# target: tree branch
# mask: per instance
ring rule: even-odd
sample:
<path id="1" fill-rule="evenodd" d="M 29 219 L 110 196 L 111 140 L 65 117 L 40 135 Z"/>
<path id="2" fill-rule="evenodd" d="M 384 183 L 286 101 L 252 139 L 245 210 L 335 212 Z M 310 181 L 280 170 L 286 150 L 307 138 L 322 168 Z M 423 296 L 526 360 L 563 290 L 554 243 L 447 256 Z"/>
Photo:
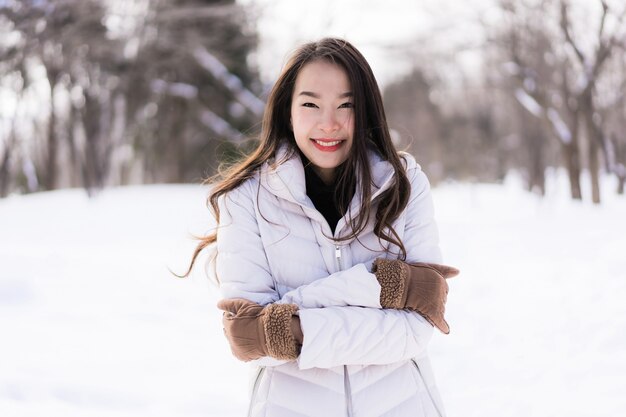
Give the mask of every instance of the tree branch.
<path id="1" fill-rule="evenodd" d="M 600 0 L 602 6 L 603 12 L 601 18 L 600 26 L 599 28 L 598 39 L 601 41 L 604 30 L 606 19 L 608 12 L 609 7 L 608 6 L 605 0 Z"/>
<path id="2" fill-rule="evenodd" d="M 624 13 L 619 15 L 615 31 L 609 39 L 605 42 L 602 38 L 606 18 L 609 8 L 605 0 L 601 0 L 603 11 L 598 38 L 599 45 L 597 50 L 596 57 L 592 71 L 592 75 L 594 79 L 598 76 L 601 67 L 610 56 L 614 48 L 620 46 L 621 42 L 617 35 L 624 19 Z"/>
<path id="3" fill-rule="evenodd" d="M 207 50 L 205 47 L 200 45 L 193 49 L 193 55 L 196 61 L 201 67 L 209 72 L 227 88 L 235 97 L 240 103 L 254 114 L 260 116 L 264 112 L 265 103 L 244 86 L 241 80 L 235 75 L 231 73 L 221 61 Z"/>
<path id="4" fill-rule="evenodd" d="M 237 6 L 230 4 L 215 4 L 215 5 L 192 7 L 193 6 L 173 8 L 169 7 L 160 11 L 155 17 L 154 22 L 160 22 L 188 21 L 199 20 L 204 20 L 208 18 L 214 18 L 225 19 L 232 16 Z"/>
<path id="5" fill-rule="evenodd" d="M 576 44 L 571 35 L 569 28 L 568 8 L 568 4 L 563 0 L 561 0 L 561 20 L 560 22 L 562 31 L 567 41 L 573 49 L 583 67 L 586 68 L 586 60 L 584 55 Z"/>

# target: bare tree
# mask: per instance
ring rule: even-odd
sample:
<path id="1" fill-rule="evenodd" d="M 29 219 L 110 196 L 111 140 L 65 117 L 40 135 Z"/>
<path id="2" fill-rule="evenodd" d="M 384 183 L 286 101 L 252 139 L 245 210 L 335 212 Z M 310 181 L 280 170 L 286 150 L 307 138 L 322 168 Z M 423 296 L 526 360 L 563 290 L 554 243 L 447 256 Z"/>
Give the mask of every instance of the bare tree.
<path id="1" fill-rule="evenodd" d="M 0 149 L 3 152 L 0 152 L 0 197 L 3 197 L 7 195 L 9 186 L 10 176 L 9 164 L 10 164 L 12 153 L 14 149 L 15 145 L 15 136 L 12 130 L 8 138 Z"/>
<path id="2" fill-rule="evenodd" d="M 95 52 L 102 48 L 105 32 L 103 24 L 104 9 L 101 2 L 93 0 L 79 2 L 69 1 L 47 2 L 25 2 L 19 6 L 7 6 L 0 8 L 0 13 L 13 23 L 15 33 L 19 33 L 21 41 L 13 50 L 11 55 L 14 65 L 12 69 L 21 72 L 23 80 L 29 79 L 27 60 L 33 61 L 44 67 L 49 85 L 48 112 L 44 141 L 36 141 L 38 152 L 43 158 L 43 163 L 36 168 L 42 179 L 41 184 L 48 190 L 57 188 L 59 173 L 59 151 L 60 147 L 59 134 L 61 120 L 55 98 L 55 93 L 60 87 L 60 81 L 71 73 L 77 62 L 95 60 Z"/>
<path id="3" fill-rule="evenodd" d="M 33 124 L 35 135 L 20 134 L 18 129 L 4 140 L 0 158 L 3 189 L 17 188 L 15 166 L 29 166 L 29 179 L 33 173 L 42 181 L 28 181 L 48 189 L 69 185 L 82 186 L 91 192 L 108 185 L 132 182 L 168 182 L 197 181 L 215 169 L 220 158 L 215 151 L 223 142 L 241 143 L 247 139 L 245 133 L 259 121 L 264 104 L 257 96 L 261 89 L 255 69 L 250 67 L 246 58 L 256 45 L 256 36 L 242 8 L 232 0 L 191 0 L 111 1 L 83 0 L 0 2 L 0 28 L 19 41 L 0 44 L 0 75 L 18 73 L 24 82 L 21 90 L 28 91 L 30 76 L 43 68 L 49 85 L 48 94 L 39 101 L 46 116 L 37 115 L 28 120 L 20 120 L 21 124 Z M 27 160 L 28 164 L 8 163 L 17 158 Z"/>
<path id="4" fill-rule="evenodd" d="M 609 34 L 606 22 L 612 12 L 605 0 L 598 1 L 601 8 L 597 34 L 591 39 L 597 46 L 590 52 L 584 52 L 577 42 L 575 33 L 589 41 L 589 33 L 582 28 L 576 29 L 570 17 L 571 4 L 566 0 L 553 1 L 545 0 L 532 7 L 508 0 L 502 0 L 499 5 L 507 18 L 507 23 L 497 37 L 508 61 L 502 66 L 506 73 L 518 82 L 513 93 L 520 105 L 539 120 L 558 139 L 562 150 L 563 160 L 569 174 L 572 198 L 582 199 L 580 184 L 581 159 L 580 140 L 587 139 L 586 153 L 592 188 L 592 202 L 600 203 L 599 163 L 597 151 L 602 150 L 606 172 L 618 173 L 614 147 L 605 132 L 606 128 L 597 103 L 597 85 L 602 79 L 606 65 L 615 50 L 622 47 L 623 15 L 614 11 L 613 24 Z M 563 50 L 559 41 L 565 42 L 570 50 Z"/>
<path id="5" fill-rule="evenodd" d="M 430 97 L 432 90 L 432 81 L 417 67 L 412 73 L 390 85 L 384 91 L 385 108 L 388 115 L 390 127 L 397 133 L 397 146 L 414 154 L 429 173 L 432 182 L 437 182 L 441 180 L 444 172 L 441 166 L 442 162 L 442 133 L 443 119 L 440 111 Z"/>
<path id="6" fill-rule="evenodd" d="M 610 140 L 605 134 L 595 101 L 596 85 L 605 67 L 606 62 L 615 50 L 624 46 L 624 39 L 620 38 L 624 13 L 619 13 L 612 33 L 606 34 L 606 23 L 610 8 L 605 0 L 598 0 L 602 8 L 598 32 L 595 41 L 597 46 L 593 52 L 585 54 L 573 36 L 573 24 L 569 16 L 569 11 L 572 6 L 568 0 L 560 0 L 560 26 L 564 37 L 567 43 L 572 49 L 574 57 L 578 60 L 582 80 L 575 94 L 583 119 L 589 141 L 588 154 L 588 166 L 590 173 L 592 185 L 592 202 L 600 203 L 599 163 L 598 158 L 598 149 L 602 149 L 605 163 L 606 172 L 615 172 L 615 157 Z"/>

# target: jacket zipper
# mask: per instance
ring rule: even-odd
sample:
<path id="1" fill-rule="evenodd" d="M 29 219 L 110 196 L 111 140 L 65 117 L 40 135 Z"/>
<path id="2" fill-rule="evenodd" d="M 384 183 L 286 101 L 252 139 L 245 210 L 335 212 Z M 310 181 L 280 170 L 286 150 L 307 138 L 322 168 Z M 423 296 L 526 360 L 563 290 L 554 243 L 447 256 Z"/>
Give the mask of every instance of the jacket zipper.
<path id="1" fill-rule="evenodd" d="M 352 397 L 350 381 L 349 374 L 347 369 L 347 365 L 344 365 L 344 386 L 346 405 L 346 413 L 347 417 L 353 417 L 353 412 Z M 341 250 L 339 245 L 335 245 L 335 254 L 337 272 L 342 270 L 341 255 Z"/>
<path id="2" fill-rule="evenodd" d="M 349 374 L 347 369 L 347 365 L 344 365 L 344 387 L 346 403 L 346 408 L 347 416 L 349 417 L 353 417 L 353 408 L 352 403 L 351 388 Z"/>
<path id="3" fill-rule="evenodd" d="M 335 254 L 337 271 L 341 271 L 342 270 L 341 257 L 341 250 L 339 246 L 337 245 L 335 245 Z"/>
<path id="4" fill-rule="evenodd" d="M 256 376 L 255 381 L 253 386 L 253 390 L 251 394 L 250 402 L 248 412 L 248 417 L 251 417 L 252 413 L 252 411 L 257 392 L 259 387 L 261 378 L 264 373 L 266 368 L 264 367 L 260 367 L 260 369 Z"/>
<path id="5" fill-rule="evenodd" d="M 438 404 L 433 397 L 432 392 L 431 394 L 431 389 L 427 384 L 423 377 L 420 369 L 417 363 L 414 359 L 410 359 L 415 368 L 428 394 L 431 401 L 440 417 L 444 417 L 444 415 L 441 410 Z"/>

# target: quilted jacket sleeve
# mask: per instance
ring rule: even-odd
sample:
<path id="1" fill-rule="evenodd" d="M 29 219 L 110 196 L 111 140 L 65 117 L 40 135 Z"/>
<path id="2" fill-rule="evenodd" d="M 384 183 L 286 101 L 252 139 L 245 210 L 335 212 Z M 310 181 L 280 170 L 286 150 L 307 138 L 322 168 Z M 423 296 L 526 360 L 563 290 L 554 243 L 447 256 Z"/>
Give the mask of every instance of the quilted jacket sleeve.
<path id="1" fill-rule="evenodd" d="M 379 296 L 380 287 L 374 275 L 368 272 L 364 265 L 356 265 L 348 270 L 327 277 L 293 291 L 285 295 L 284 299 L 280 300 L 268 263 L 261 239 L 253 202 L 256 191 L 254 184 L 249 181 L 227 195 L 219 199 L 220 220 L 217 232 L 217 255 L 215 259 L 215 271 L 220 283 L 220 291 L 223 298 L 244 298 L 262 305 L 277 302 L 287 302 L 309 307 L 342 306 L 353 305 L 380 308 Z M 267 357 L 254 362 L 259 365 L 275 366 L 285 362 Z"/>
<path id="2" fill-rule="evenodd" d="M 354 307 L 331 307 L 320 309 L 305 309 L 300 311 L 300 318 L 304 336 L 304 341 L 298 363 L 300 369 L 319 368 L 329 368 L 342 365 L 358 365 L 387 364 L 419 356 L 426 348 L 433 332 L 433 327 L 417 313 L 401 310 L 378 309 Z"/>
<path id="3" fill-rule="evenodd" d="M 275 302 L 296 304 L 302 308 L 310 308 L 336 306 L 356 306 L 380 308 L 380 286 L 375 276 L 368 272 L 364 264 L 359 264 L 288 292 L 280 299 L 275 287 L 261 239 L 252 201 L 255 190 L 242 188 L 249 186 L 246 184 L 219 201 L 220 215 L 220 224 L 217 237 L 216 274 L 220 281 L 220 290 L 223 298 L 244 298 L 263 305 Z"/>
<path id="4" fill-rule="evenodd" d="M 215 271 L 220 283 L 220 291 L 223 298 L 244 298 L 259 304 L 264 305 L 278 301 L 279 297 L 275 287 L 261 239 L 252 201 L 253 195 L 251 191 L 252 185 L 249 181 L 219 199 L 220 219 L 217 231 L 217 255 L 215 259 Z"/>
<path id="5" fill-rule="evenodd" d="M 284 294 L 280 302 L 297 304 L 301 308 L 315 308 L 332 307 L 355 306 L 381 309 L 380 298 L 381 287 L 375 275 L 367 270 L 365 264 L 356 264 L 351 268 L 333 274 L 327 277 L 319 279 L 309 284 L 301 286 Z"/>
<path id="6" fill-rule="evenodd" d="M 411 196 L 407 208 L 403 243 L 407 251 L 407 262 L 421 262 L 442 263 L 442 255 L 439 246 L 439 237 L 438 228 L 434 218 L 434 207 L 429 182 L 425 174 L 417 164 L 411 159 L 412 163 L 407 170 L 407 174 L 411 183 Z"/>
<path id="7" fill-rule="evenodd" d="M 304 341 L 298 362 L 301 369 L 330 367 L 351 364 L 386 364 L 419 356 L 426 349 L 434 329 L 420 314 L 410 311 L 352 307 L 321 308 L 301 309 L 299 313 L 304 336 Z M 438 231 L 434 218 L 433 204 L 428 179 L 413 160 L 413 165 L 407 169 L 412 188 L 410 200 L 407 209 L 403 243 L 407 250 L 407 262 L 428 262 L 441 263 L 441 255 L 438 243 Z"/>

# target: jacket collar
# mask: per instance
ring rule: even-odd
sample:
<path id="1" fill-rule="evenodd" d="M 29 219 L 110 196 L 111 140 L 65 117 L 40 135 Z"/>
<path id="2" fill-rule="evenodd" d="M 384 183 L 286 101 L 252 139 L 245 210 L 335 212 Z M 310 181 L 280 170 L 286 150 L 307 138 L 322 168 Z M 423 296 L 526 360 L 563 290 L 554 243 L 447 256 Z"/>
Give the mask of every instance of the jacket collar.
<path id="1" fill-rule="evenodd" d="M 304 168 L 300 157 L 296 151 L 289 158 L 284 160 L 290 150 L 284 145 L 277 150 L 275 159 L 263 165 L 260 172 L 260 179 L 261 185 L 277 197 L 287 200 L 305 207 L 314 208 L 312 203 L 306 194 L 306 186 Z M 368 159 L 372 174 L 372 199 L 389 187 L 394 173 L 393 168 L 389 162 L 383 160 L 377 152 L 371 149 L 368 152 Z M 360 184 L 357 184 L 355 195 L 352 200 L 350 207 L 352 213 L 358 212 L 361 199 Z M 277 166 L 272 166 L 274 162 L 286 160 Z"/>

